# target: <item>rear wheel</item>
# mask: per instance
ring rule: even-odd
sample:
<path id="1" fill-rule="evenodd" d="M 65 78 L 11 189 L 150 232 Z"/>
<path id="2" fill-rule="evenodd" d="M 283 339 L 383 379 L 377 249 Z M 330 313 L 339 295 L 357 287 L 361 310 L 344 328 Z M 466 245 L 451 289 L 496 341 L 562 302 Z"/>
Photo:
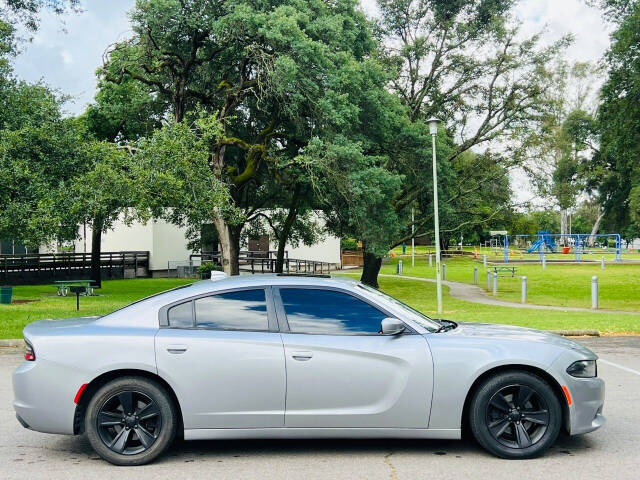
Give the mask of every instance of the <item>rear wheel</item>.
<path id="1" fill-rule="evenodd" d="M 543 379 L 529 372 L 518 371 L 502 372 L 487 379 L 476 391 L 470 405 L 470 427 L 476 439 L 485 449 L 502 458 L 531 458 L 541 455 L 555 442 L 560 430 L 562 418 L 562 409 L 559 401 L 550 385 Z"/>
<path id="2" fill-rule="evenodd" d="M 141 465 L 151 462 L 166 450 L 175 436 L 177 420 L 176 408 L 166 390 L 158 383 L 142 377 L 125 377 L 108 383 L 99 389 L 89 402 L 86 412 L 85 423 L 87 436 L 94 450 L 104 459 L 116 465 Z"/>

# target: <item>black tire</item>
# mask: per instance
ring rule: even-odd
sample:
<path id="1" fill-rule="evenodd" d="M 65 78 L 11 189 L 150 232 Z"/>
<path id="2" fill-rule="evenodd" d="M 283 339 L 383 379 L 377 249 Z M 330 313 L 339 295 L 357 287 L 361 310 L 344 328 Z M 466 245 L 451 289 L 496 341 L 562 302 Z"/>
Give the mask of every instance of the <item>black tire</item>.
<path id="1" fill-rule="evenodd" d="M 176 434 L 178 419 L 176 408 L 171 397 L 163 386 L 152 380 L 142 377 L 129 376 L 114 380 L 104 385 L 93 395 L 87 407 L 85 417 L 85 429 L 87 437 L 96 453 L 101 457 L 114 465 L 127 466 L 143 465 L 152 462 L 170 446 Z"/>
<path id="2" fill-rule="evenodd" d="M 476 390 L 472 398 L 469 411 L 469 425 L 474 436 L 481 446 L 498 457 L 510 459 L 524 459 L 540 456 L 553 445 L 559 434 L 562 422 L 562 409 L 560 403 L 551 386 L 541 377 L 525 371 L 506 371 L 488 378 Z"/>

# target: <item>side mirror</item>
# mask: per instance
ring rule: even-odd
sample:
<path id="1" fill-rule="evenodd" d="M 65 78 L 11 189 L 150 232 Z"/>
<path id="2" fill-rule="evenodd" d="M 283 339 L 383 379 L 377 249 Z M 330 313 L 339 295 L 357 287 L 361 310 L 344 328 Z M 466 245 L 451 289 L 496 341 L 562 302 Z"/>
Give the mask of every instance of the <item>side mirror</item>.
<path id="1" fill-rule="evenodd" d="M 383 319 L 381 323 L 381 331 L 383 335 L 396 335 L 400 334 L 405 331 L 405 326 L 403 322 L 399 319 L 393 318 L 388 317 Z"/>

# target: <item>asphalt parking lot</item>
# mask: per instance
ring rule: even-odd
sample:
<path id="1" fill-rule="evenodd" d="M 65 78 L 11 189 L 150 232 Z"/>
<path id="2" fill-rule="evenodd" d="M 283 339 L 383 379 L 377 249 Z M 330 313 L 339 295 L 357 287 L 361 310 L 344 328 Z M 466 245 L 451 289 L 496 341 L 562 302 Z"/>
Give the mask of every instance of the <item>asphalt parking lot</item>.
<path id="1" fill-rule="evenodd" d="M 12 403 L 11 371 L 22 361 L 21 352 L 14 349 L 0 349 L 0 479 L 67 479 L 71 478 L 96 479 L 148 478 L 285 479 L 305 480 L 334 478 L 347 479 L 553 479 L 595 479 L 640 478 L 640 337 L 602 337 L 577 340 L 593 349 L 600 357 L 599 374 L 606 382 L 607 390 L 604 413 L 609 422 L 600 430 L 580 437 L 561 437 L 555 447 L 542 458 L 524 461 L 509 461 L 497 459 L 484 452 L 470 440 L 456 441 L 411 440 L 405 441 L 217 441 L 177 443 L 163 458 L 150 466 L 128 468 L 111 466 L 96 456 L 85 439 L 37 433 L 22 428 L 15 419 Z"/>

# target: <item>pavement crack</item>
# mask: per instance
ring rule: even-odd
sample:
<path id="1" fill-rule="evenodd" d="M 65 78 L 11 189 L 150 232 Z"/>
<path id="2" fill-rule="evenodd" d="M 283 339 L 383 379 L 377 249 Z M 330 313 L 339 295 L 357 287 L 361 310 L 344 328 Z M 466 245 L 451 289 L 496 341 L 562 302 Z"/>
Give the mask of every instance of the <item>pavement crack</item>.
<path id="1" fill-rule="evenodd" d="M 394 465 L 391 461 L 391 457 L 394 453 L 395 452 L 391 452 L 386 455 L 385 454 L 384 460 L 386 464 L 390 467 L 391 471 L 391 472 L 390 476 L 392 480 L 398 480 L 396 467 Z"/>

